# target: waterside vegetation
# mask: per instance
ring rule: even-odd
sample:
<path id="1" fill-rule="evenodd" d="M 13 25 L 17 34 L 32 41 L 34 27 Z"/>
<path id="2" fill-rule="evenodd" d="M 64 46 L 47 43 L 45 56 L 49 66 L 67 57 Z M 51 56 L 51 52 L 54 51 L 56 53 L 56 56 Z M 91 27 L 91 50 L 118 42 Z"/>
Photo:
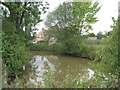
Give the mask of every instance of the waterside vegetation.
<path id="1" fill-rule="evenodd" d="M 112 19 L 114 23 L 111 27 L 113 29 L 109 37 L 102 36 L 105 38 L 101 39 L 100 33 L 98 34 L 99 40 L 88 40 L 88 36 L 94 36 L 93 34 L 89 35 L 84 35 L 84 33 L 88 33 L 92 28 L 91 24 L 92 24 L 98 21 L 96 16 L 95 18 L 96 13 L 100 10 L 101 7 L 98 7 L 99 3 L 98 2 L 92 3 L 94 2 L 70 2 L 61 4 L 58 8 L 48 14 L 45 24 L 48 28 L 44 33 L 46 37 L 44 41 L 40 41 L 35 44 L 29 42 L 29 41 L 34 39 L 34 33 L 32 37 L 30 32 L 33 32 L 32 26 L 34 26 L 41 21 L 40 17 L 41 13 L 45 13 L 48 8 L 48 3 L 43 4 L 43 2 L 2 2 L 2 6 L 3 5 L 9 9 L 2 8 L 3 14 L 2 23 L 3 21 L 2 28 L 2 52 L 3 70 L 2 74 L 3 82 L 3 87 L 8 88 L 38 88 L 36 87 L 45 88 L 120 88 L 120 62 L 118 57 L 119 53 L 119 47 L 118 49 L 119 42 L 118 37 L 120 34 L 119 25 L 120 27 L 120 17 L 116 21 L 113 17 Z M 92 69 L 93 68 L 97 68 L 97 70 L 94 75 L 94 76 L 89 79 L 90 78 L 84 78 L 81 82 L 80 78 L 80 74 L 75 77 L 70 76 L 64 81 L 60 85 L 56 85 L 53 80 L 54 76 L 52 71 L 50 69 L 46 76 L 44 80 L 45 83 L 35 81 L 38 84 L 32 83 L 28 81 L 27 85 L 23 79 L 22 80 L 18 77 L 22 72 L 23 66 L 27 66 L 27 65 L 32 57 L 32 53 L 29 52 L 32 51 L 49 51 L 53 52 L 57 54 L 75 56 L 88 58 L 94 61 L 98 61 L 100 62 L 95 65 L 90 64 Z M 105 78 L 103 73 L 106 72 L 110 73 L 110 78 Z M 49 40 L 52 38 L 55 38 L 55 43 L 53 44 L 49 44 Z M 15 78 L 14 82 L 9 82 L 9 79 L 14 77 Z M 41 10 L 40 12 L 38 6 L 42 6 Z M 24 32 L 23 27 L 25 27 L 25 31 Z"/>

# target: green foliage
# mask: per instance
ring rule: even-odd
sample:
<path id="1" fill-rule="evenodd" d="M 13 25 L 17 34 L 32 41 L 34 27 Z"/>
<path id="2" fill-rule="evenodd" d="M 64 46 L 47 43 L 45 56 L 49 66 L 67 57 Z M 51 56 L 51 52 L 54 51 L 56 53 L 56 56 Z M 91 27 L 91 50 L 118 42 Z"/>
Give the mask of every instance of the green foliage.
<path id="1" fill-rule="evenodd" d="M 49 27 L 53 26 L 54 23 L 54 27 L 56 25 L 60 27 L 61 28 L 67 26 L 65 25 L 70 25 L 68 24 L 72 22 L 69 20 L 71 12 L 72 6 L 71 8 L 71 3 L 70 2 L 66 3 L 65 2 L 63 3 L 60 5 L 59 5 L 57 9 L 56 9 L 52 12 L 51 12 L 47 15 L 47 19 L 46 19 L 45 24 L 48 28 Z"/>
<path id="2" fill-rule="evenodd" d="M 110 72 L 114 73 L 119 71 L 119 66 L 120 64 L 118 60 L 118 30 L 117 23 L 118 25 L 117 21 L 114 21 L 114 25 L 111 27 L 113 27 L 113 31 L 112 36 L 111 34 L 108 38 L 104 39 L 103 40 L 103 41 L 105 45 L 104 47 L 100 49 L 97 53 L 98 57 L 97 55 L 96 60 L 99 60 L 100 58 L 101 62 L 99 63 L 107 68 L 104 70 L 108 71 L 112 71 Z"/>
<path id="3" fill-rule="evenodd" d="M 58 84 L 55 83 L 54 78 L 55 78 L 54 75 L 53 71 L 49 69 L 45 76 L 43 80 L 45 82 L 43 83 L 35 80 L 35 83 L 33 83 L 29 81 L 28 80 L 26 84 L 24 81 L 25 80 L 22 80 L 18 77 L 16 75 L 16 78 L 14 82 L 13 81 L 12 85 L 6 85 L 5 88 L 7 87 L 8 89 L 8 87 L 11 88 L 15 88 L 17 87 L 22 88 L 26 87 L 27 88 L 119 88 L 118 86 L 120 83 L 118 83 L 118 76 L 116 75 L 108 75 L 107 77 L 102 73 L 100 73 L 96 71 L 92 77 L 91 78 L 87 77 L 81 78 L 81 77 L 80 73 L 79 75 L 76 75 L 76 77 L 70 76 L 72 75 L 67 75 L 65 80 L 62 82 Z M 38 84 L 35 84 L 36 83 Z"/>
<path id="4" fill-rule="evenodd" d="M 75 77 L 70 76 L 72 75 L 67 75 L 65 80 L 58 85 L 59 84 L 54 84 L 54 77 L 53 72 L 49 71 L 51 72 L 47 72 L 50 73 L 46 75 L 49 77 L 52 77 L 48 79 L 47 77 L 47 80 L 46 87 L 51 88 L 119 88 L 118 85 L 119 85 L 118 80 L 118 76 L 116 75 L 109 75 L 106 77 L 103 73 L 99 73 L 97 70 L 91 78 L 87 77 L 83 78 L 82 79 L 80 74 Z"/>
<path id="5" fill-rule="evenodd" d="M 19 33 L 21 30 L 21 32 L 23 31 L 23 27 L 25 27 L 25 33 L 30 35 L 30 31 L 31 32 L 35 29 L 32 29 L 33 27 L 34 26 L 38 23 L 42 21 L 40 17 L 41 13 L 45 13 L 48 8 L 48 4 L 46 1 L 44 4 L 44 1 L 39 1 L 41 2 L 1 2 L 3 6 L 0 6 L 3 7 L 4 5 L 5 9 L 3 8 L 2 8 L 3 12 L 5 12 L 7 13 L 3 13 L 2 18 L 3 16 L 3 20 L 7 19 L 8 20 L 12 22 L 13 22 L 13 23 Z M 39 8 L 40 6 L 40 10 Z M 9 9 L 6 9 L 7 8 Z"/>
<path id="6" fill-rule="evenodd" d="M 103 40 L 89 40 L 85 39 L 84 41 L 85 45 L 87 45 L 94 46 L 92 45 L 96 46 L 100 45 L 104 45 L 105 44 L 101 41 Z"/>
<path id="7" fill-rule="evenodd" d="M 46 42 L 40 42 L 39 44 L 35 43 L 36 44 L 31 43 L 27 43 L 29 44 L 27 45 L 29 50 L 32 51 L 44 51 L 48 50 L 48 43 Z"/>
<path id="8" fill-rule="evenodd" d="M 94 23 L 98 21 L 97 18 L 96 16 L 95 18 L 95 14 L 100 10 L 100 6 L 99 8 L 98 5 L 100 3 L 96 2 L 95 3 L 91 2 L 72 2 L 72 3 L 70 2 L 66 3 L 64 2 L 63 4 L 59 5 L 59 7 L 55 10 L 53 12 L 49 13 L 45 22 L 45 25 L 48 27 L 57 26 L 56 29 L 57 30 L 61 30 L 61 29 L 66 27 L 67 26 L 73 26 L 74 23 L 74 25 L 73 29 L 76 29 L 77 31 L 77 33 L 81 34 L 81 32 L 85 30 L 85 32 L 88 32 L 91 28 L 92 30 L 92 26 L 89 24 Z"/>
<path id="9" fill-rule="evenodd" d="M 92 60 L 95 58 L 96 54 L 96 52 L 99 48 L 104 46 L 104 42 L 101 42 L 101 40 L 87 40 L 87 36 L 83 35 L 84 36 L 81 36 L 77 34 L 76 33 L 76 29 L 71 29 L 73 28 L 72 24 L 71 26 L 65 28 L 65 29 L 60 30 L 58 31 L 54 29 L 57 27 L 52 27 L 45 33 L 49 36 L 47 36 L 49 42 L 50 37 L 52 37 L 56 38 L 56 43 L 52 45 L 50 45 L 48 46 L 48 50 L 51 51 L 56 52 L 60 54 L 67 54 L 75 56 L 86 57 Z"/>
<path id="10" fill-rule="evenodd" d="M 32 82 L 29 80 L 28 79 L 26 84 L 24 81 L 25 81 L 24 78 L 24 76 L 22 79 L 17 76 L 16 76 L 14 81 L 12 81 L 10 85 L 6 83 L 7 84 L 3 84 L 3 88 L 36 88 L 36 87 L 40 88 L 40 85 L 37 85 Z"/>
<path id="11" fill-rule="evenodd" d="M 2 38 L 3 36 L 2 43 L 2 47 L 3 45 L 2 49 L 2 53 L 3 63 L 5 64 L 8 71 L 8 76 L 11 76 L 15 74 L 19 74 L 20 73 L 20 69 L 22 69 L 22 67 L 26 65 L 28 60 L 28 57 L 25 56 L 27 56 L 25 45 L 23 42 L 24 41 L 19 40 L 22 38 L 20 37 L 19 36 L 19 35 L 15 33 L 16 30 L 13 25 L 12 27 L 11 25 L 9 21 L 8 28 L 9 26 L 10 24 L 10 27 L 11 27 L 13 28 L 9 28 L 10 29 L 6 30 L 6 27 L 4 27 L 4 23 L 3 22 L 3 27 Z M 22 39 L 24 39 L 23 37 Z"/>
<path id="12" fill-rule="evenodd" d="M 80 54 L 81 52 L 82 50 L 83 52 L 82 47 L 83 46 L 82 43 L 81 36 L 80 35 L 76 35 L 76 30 L 72 29 L 70 25 L 70 27 L 67 27 L 59 31 L 54 31 L 51 33 L 55 33 L 50 36 L 49 31 L 48 34 L 51 38 L 53 36 L 56 40 L 56 42 L 54 46 L 53 47 L 54 50 L 56 50 L 56 52 L 64 54 L 76 55 L 76 56 Z"/>
<path id="13" fill-rule="evenodd" d="M 86 49 L 84 43 L 83 45 L 83 40 L 84 36 L 81 35 L 83 30 L 85 30 L 85 32 L 87 32 L 91 29 L 92 29 L 91 23 L 95 23 L 97 21 L 97 17 L 96 19 L 95 14 L 99 11 L 100 7 L 98 7 L 98 2 L 93 3 L 91 2 L 82 2 L 78 3 L 72 2 L 65 3 L 65 1 L 63 4 L 59 5 L 59 7 L 55 10 L 53 12 L 49 13 L 45 22 L 45 25 L 50 28 L 46 31 L 46 35 L 48 39 L 48 42 L 51 38 L 55 38 L 56 39 L 56 43 L 53 47 L 56 52 L 60 52 L 60 53 L 72 55 L 76 56 L 80 56 L 84 53 L 85 54 L 87 50 Z"/>
<path id="14" fill-rule="evenodd" d="M 59 54 L 65 54 L 66 46 L 65 48 L 64 44 L 59 43 L 55 43 L 55 44 L 49 46 L 49 50 Z"/>
<path id="15" fill-rule="evenodd" d="M 72 6 L 73 4 L 72 9 L 72 13 L 71 13 L 73 17 L 74 18 L 70 18 L 74 20 L 76 22 L 74 22 L 77 27 L 80 28 L 79 34 L 80 33 L 81 35 L 82 31 L 89 32 L 87 31 L 92 30 L 92 28 L 91 24 L 97 22 L 98 21 L 96 16 L 95 18 L 96 13 L 100 10 L 101 7 L 98 7 L 99 3 L 97 2 L 93 3 L 92 1 L 90 2 L 72 2 Z"/>
<path id="16" fill-rule="evenodd" d="M 88 36 L 90 37 L 94 37 L 97 36 L 93 33 L 89 33 Z"/>
<path id="17" fill-rule="evenodd" d="M 39 1 L 41 2 L 1 2 L 2 5 L 0 7 L 2 7 L 3 12 L 2 17 L 3 22 L 2 31 L 3 29 L 2 36 L 2 52 L 3 62 L 6 66 L 7 72 L 8 72 L 8 76 L 15 76 L 15 74 L 20 74 L 23 67 L 27 65 L 29 59 L 29 55 L 27 55 L 27 50 L 26 46 L 28 45 L 28 41 L 31 39 L 33 39 L 33 37 L 31 37 L 31 32 L 34 30 L 33 27 L 34 26 L 41 21 L 42 21 L 40 17 L 40 16 L 42 12 L 45 13 L 48 8 L 48 3 L 43 3 L 43 1 Z M 23 27 L 25 27 L 25 31 L 23 31 Z"/>
<path id="18" fill-rule="evenodd" d="M 90 40 L 84 39 L 84 43 L 83 41 L 84 45 L 84 51 L 82 53 L 81 57 L 86 57 L 92 60 L 94 60 L 96 56 L 96 52 L 99 48 L 104 47 L 104 43 L 102 42 L 100 41 L 102 40 Z"/>
<path id="19" fill-rule="evenodd" d="M 54 81 L 54 79 L 53 70 L 48 69 L 48 72 L 46 76 L 45 74 L 44 80 L 45 84 L 44 87 L 47 88 L 55 88 Z"/>
<path id="20" fill-rule="evenodd" d="M 104 35 L 103 34 L 101 31 L 96 35 L 97 37 L 97 39 L 101 39 L 106 36 Z"/>

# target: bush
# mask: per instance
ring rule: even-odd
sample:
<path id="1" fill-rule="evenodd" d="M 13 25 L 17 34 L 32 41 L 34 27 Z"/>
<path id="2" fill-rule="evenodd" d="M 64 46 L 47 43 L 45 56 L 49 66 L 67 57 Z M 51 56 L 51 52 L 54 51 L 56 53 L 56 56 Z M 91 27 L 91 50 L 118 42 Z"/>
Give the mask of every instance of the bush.
<path id="1" fill-rule="evenodd" d="M 13 24 L 9 22 L 8 24 L 7 22 L 8 27 L 11 26 L 11 28 L 9 28 L 9 29 L 4 26 L 5 25 L 6 25 L 3 21 L 3 27 L 2 38 L 3 36 L 2 41 L 2 55 L 3 63 L 5 64 L 8 71 L 8 76 L 15 76 L 13 75 L 21 73 L 20 71 L 24 65 L 25 66 L 27 64 L 28 58 L 27 56 L 25 44 L 23 43 L 24 42 L 19 39 L 21 38 L 18 34 L 14 33 L 16 32 L 16 29 L 15 29 Z M 6 30 L 7 29 L 9 30 Z"/>
<path id="2" fill-rule="evenodd" d="M 27 45 L 29 50 L 32 51 L 47 51 L 48 49 L 48 43 L 46 42 L 42 42 L 38 44 L 37 43 L 33 44 L 34 43 L 30 43 Z"/>
<path id="3" fill-rule="evenodd" d="M 26 54 L 27 54 L 25 50 L 26 50 L 25 47 L 25 45 L 19 41 L 18 40 L 14 41 L 16 40 L 13 40 L 13 36 L 15 38 L 16 35 L 12 36 L 14 35 L 10 36 L 9 36 L 5 34 L 3 36 L 3 43 L 2 41 L 3 46 L 2 49 L 3 47 L 2 58 L 3 56 L 3 61 L 6 65 L 6 66 L 9 71 L 9 75 L 13 75 L 13 74 L 21 72 L 19 70 L 24 66 L 26 65 L 27 61 L 27 59 Z"/>
<path id="4" fill-rule="evenodd" d="M 104 47 L 100 48 L 101 49 L 97 51 L 97 55 L 96 60 L 100 60 L 99 59 L 101 60 L 100 64 L 106 67 L 106 69 L 102 68 L 104 69 L 100 68 L 103 70 L 109 71 L 113 73 L 118 72 L 120 68 L 119 69 L 120 62 L 118 60 L 118 30 L 119 32 L 117 25 L 117 21 L 114 21 L 114 26 L 112 26 L 113 28 L 112 34 L 107 38 L 102 41 L 105 42 L 104 45 L 105 43 Z"/>
<path id="5" fill-rule="evenodd" d="M 50 45 L 51 48 L 51 52 L 52 51 L 59 54 L 65 54 L 65 52 L 66 48 L 64 44 L 58 43 L 54 43 L 56 44 Z"/>

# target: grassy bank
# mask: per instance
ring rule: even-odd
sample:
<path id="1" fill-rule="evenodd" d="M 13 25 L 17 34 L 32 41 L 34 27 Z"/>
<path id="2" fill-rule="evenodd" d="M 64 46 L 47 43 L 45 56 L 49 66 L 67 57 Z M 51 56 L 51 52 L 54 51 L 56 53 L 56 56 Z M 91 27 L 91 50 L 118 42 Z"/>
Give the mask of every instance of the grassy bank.
<path id="1" fill-rule="evenodd" d="M 96 56 L 96 52 L 101 48 L 105 46 L 104 45 L 102 41 L 100 40 L 85 40 L 84 43 L 86 47 L 86 51 L 87 49 L 86 53 L 81 56 L 81 57 L 85 57 L 89 59 L 94 60 Z"/>

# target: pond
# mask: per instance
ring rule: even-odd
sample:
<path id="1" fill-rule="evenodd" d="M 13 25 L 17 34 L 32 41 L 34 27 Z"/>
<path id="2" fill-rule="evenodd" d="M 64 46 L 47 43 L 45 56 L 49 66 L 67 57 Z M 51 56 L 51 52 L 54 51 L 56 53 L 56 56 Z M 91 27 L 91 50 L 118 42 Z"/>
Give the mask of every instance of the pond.
<path id="1" fill-rule="evenodd" d="M 73 77 L 77 76 L 79 73 L 81 76 L 81 80 L 84 77 L 88 76 L 90 78 L 94 75 L 94 71 L 91 69 L 90 68 L 89 63 L 88 65 L 89 61 L 91 63 L 93 62 L 89 60 L 88 59 L 76 57 L 66 56 L 56 55 L 52 53 L 48 52 L 41 52 L 43 51 L 35 52 L 36 51 L 32 52 L 34 54 L 32 59 L 29 64 L 25 67 L 24 68 L 23 72 L 21 76 L 22 79 L 24 75 L 25 77 L 25 79 L 29 79 L 29 81 L 30 81 L 37 84 L 36 81 L 39 82 L 45 83 L 43 81 L 46 74 L 47 74 L 48 70 L 52 70 L 53 72 L 53 76 L 55 77 L 54 82 L 58 84 L 64 81 L 67 77 L 69 75 Z"/>

